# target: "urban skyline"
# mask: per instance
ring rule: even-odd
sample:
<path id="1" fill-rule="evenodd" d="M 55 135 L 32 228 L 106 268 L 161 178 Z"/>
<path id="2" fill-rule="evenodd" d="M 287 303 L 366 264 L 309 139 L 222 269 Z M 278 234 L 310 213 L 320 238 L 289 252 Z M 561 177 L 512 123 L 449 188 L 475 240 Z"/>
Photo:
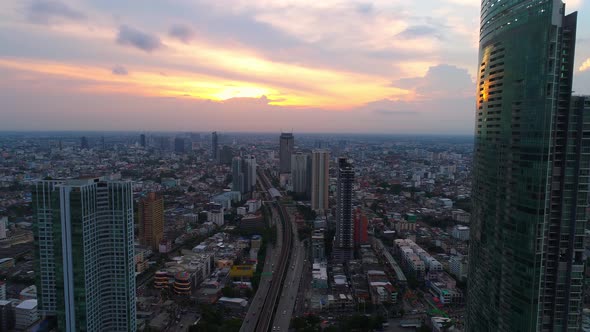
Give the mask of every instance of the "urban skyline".
<path id="1" fill-rule="evenodd" d="M 0 329 L 10 331 L 316 331 L 393 331 L 412 327 L 418 332 L 590 332 L 590 42 L 590 2 L 582 0 L 426 0 L 422 2 L 385 1 L 231 0 L 221 4 L 204 0 L 148 1 L 144 6 L 111 0 L 25 0 L 0 6 L 0 137 Z"/>
<path id="2" fill-rule="evenodd" d="M 34 0 L 1 3 L 3 32 L 0 36 L 1 98 L 4 102 L 0 130 L 160 130 L 205 131 L 215 127 L 221 131 L 278 131 L 290 129 L 296 132 L 404 133 L 473 134 L 472 94 L 475 89 L 477 41 L 479 2 L 462 0 L 403 2 L 373 0 L 360 3 L 338 0 L 312 4 L 303 0 L 256 2 L 230 1 L 225 8 L 205 1 L 146 4 L 139 10 L 126 3 L 64 0 Z M 580 43 L 575 61 L 574 91 L 590 94 L 589 45 Z M 588 2 L 567 0 L 569 11 L 580 9 L 580 41 L 590 38 Z M 107 114 L 117 114 L 118 122 L 109 121 Z"/>

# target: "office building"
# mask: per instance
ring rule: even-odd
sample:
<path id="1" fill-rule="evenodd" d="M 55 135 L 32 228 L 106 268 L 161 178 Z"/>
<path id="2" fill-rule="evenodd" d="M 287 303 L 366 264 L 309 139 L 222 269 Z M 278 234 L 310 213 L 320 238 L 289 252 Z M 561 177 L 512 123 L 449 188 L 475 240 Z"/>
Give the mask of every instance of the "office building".
<path id="1" fill-rule="evenodd" d="M 174 150 L 176 154 L 184 154 L 185 152 L 185 142 L 184 138 L 178 137 L 176 137 L 174 141 Z"/>
<path id="2" fill-rule="evenodd" d="M 527 1 L 482 1 L 479 58 L 477 80 L 476 127 L 472 198 L 472 217 L 470 236 L 466 331 L 576 331 L 580 329 L 582 308 L 583 240 L 587 215 L 589 171 L 588 140 L 582 130 L 590 125 L 586 98 L 571 98 L 577 13 L 565 15 L 565 5 L 559 0 Z"/>
<path id="3" fill-rule="evenodd" d="M 244 172 L 243 168 L 244 164 L 241 157 L 234 157 L 232 160 L 232 191 L 238 191 L 242 194 L 246 192 L 245 189 L 245 185 Z"/>
<path id="4" fill-rule="evenodd" d="M 35 251 L 35 264 L 39 311 L 41 315 L 57 316 L 58 329 L 62 331 L 136 331 L 136 311 L 134 253 L 133 196 L 131 183 L 98 178 L 85 179 L 39 181 L 33 188 L 32 204 L 34 213 Z"/>
<path id="5" fill-rule="evenodd" d="M 149 193 L 144 197 L 140 198 L 138 206 L 139 236 L 139 240 L 140 244 L 151 248 L 155 251 L 158 250 L 160 242 L 163 238 L 164 230 L 164 201 L 160 194 L 154 193 Z"/>
<path id="6" fill-rule="evenodd" d="M 81 140 L 81 149 L 89 149 L 89 144 L 88 140 L 86 136 L 82 136 L 84 137 L 81 137 L 80 142 Z"/>
<path id="7" fill-rule="evenodd" d="M 292 189 L 297 195 L 305 197 L 303 198 L 308 198 L 311 190 L 311 159 L 308 154 L 299 152 L 292 155 L 291 162 L 291 173 Z"/>
<path id="8" fill-rule="evenodd" d="M 213 132 L 211 136 L 211 160 L 216 161 L 218 160 L 218 136 L 217 132 Z"/>
<path id="9" fill-rule="evenodd" d="M 139 143 L 142 148 L 145 148 L 147 144 L 146 137 L 146 135 L 145 134 L 141 134 L 140 137 Z"/>
<path id="10" fill-rule="evenodd" d="M 256 184 L 257 178 L 257 165 L 255 157 L 251 155 L 243 157 L 244 164 L 243 168 L 244 172 L 244 187 L 246 192 L 251 192 L 255 191 Z"/>
<path id="11" fill-rule="evenodd" d="M 221 149 L 219 155 L 219 162 L 222 164 L 227 165 L 231 165 L 233 156 L 233 151 L 231 147 L 230 146 L 224 145 Z"/>
<path id="12" fill-rule="evenodd" d="M 311 202 L 312 210 L 321 211 L 328 209 L 329 185 L 329 162 L 330 156 L 328 150 L 313 150 L 312 155 L 312 160 Z"/>
<path id="13" fill-rule="evenodd" d="M 281 174 L 291 173 L 291 156 L 294 150 L 294 137 L 292 133 L 282 133 L 280 136 L 279 164 L 280 165 L 279 169 Z"/>
<path id="14" fill-rule="evenodd" d="M 335 240 L 333 246 L 333 261 L 343 263 L 353 259 L 354 249 L 354 228 L 352 202 L 354 178 L 354 166 L 345 158 L 338 158 L 338 170 L 336 214 L 336 229 Z"/>

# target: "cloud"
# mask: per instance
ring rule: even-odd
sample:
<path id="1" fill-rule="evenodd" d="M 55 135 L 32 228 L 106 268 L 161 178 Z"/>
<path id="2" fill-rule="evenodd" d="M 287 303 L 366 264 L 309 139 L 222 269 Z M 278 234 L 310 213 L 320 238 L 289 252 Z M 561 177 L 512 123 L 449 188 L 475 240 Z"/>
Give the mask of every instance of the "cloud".
<path id="1" fill-rule="evenodd" d="M 27 9 L 28 13 L 27 17 L 30 22 L 38 24 L 50 24 L 65 20 L 81 20 L 86 19 L 86 15 L 80 11 L 76 10 L 61 2 L 53 0 L 34 0 Z"/>
<path id="2" fill-rule="evenodd" d="M 393 86 L 400 88 L 414 90 L 420 97 L 428 99 L 441 98 L 454 98 L 462 96 L 471 96 L 475 90 L 474 84 L 467 70 L 455 66 L 444 64 L 430 67 L 424 77 L 417 77 L 400 79 L 393 82 Z"/>
<path id="3" fill-rule="evenodd" d="M 118 65 L 112 68 L 112 74 L 115 75 L 124 76 L 128 75 L 128 71 L 125 67 Z"/>
<path id="4" fill-rule="evenodd" d="M 149 34 L 132 27 L 125 25 L 120 26 L 116 41 L 119 45 L 131 46 L 147 52 L 150 52 L 163 47 L 163 44 L 157 36 Z"/>
<path id="5" fill-rule="evenodd" d="M 357 12 L 364 14 L 368 14 L 372 12 L 374 8 L 373 4 L 371 3 L 358 3 L 356 7 Z"/>
<path id="6" fill-rule="evenodd" d="M 585 71 L 589 69 L 590 69 L 590 58 L 587 58 L 582 64 L 579 68 L 579 71 Z"/>
<path id="7" fill-rule="evenodd" d="M 193 30 L 188 26 L 184 25 L 175 25 L 170 28 L 168 35 L 172 37 L 181 41 L 185 43 L 188 43 L 195 38 L 195 34 Z"/>
<path id="8" fill-rule="evenodd" d="M 442 39 L 442 35 L 440 34 L 442 27 L 435 28 L 431 26 L 425 25 L 419 25 L 415 26 L 411 26 L 407 28 L 396 36 L 406 39 L 412 39 L 428 37 L 433 37 L 438 39 Z"/>

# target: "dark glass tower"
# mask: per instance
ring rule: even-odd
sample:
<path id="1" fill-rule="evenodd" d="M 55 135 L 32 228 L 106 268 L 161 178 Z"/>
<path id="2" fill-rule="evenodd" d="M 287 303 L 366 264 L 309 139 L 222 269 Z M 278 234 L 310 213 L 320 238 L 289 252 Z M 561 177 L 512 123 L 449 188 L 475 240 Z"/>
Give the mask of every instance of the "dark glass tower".
<path id="1" fill-rule="evenodd" d="M 333 253 L 333 257 L 334 261 L 343 263 L 353 259 L 354 243 L 354 226 L 352 208 L 352 202 L 354 178 L 354 168 L 350 162 L 345 158 L 338 158 L 338 165 L 337 199 L 336 214 L 336 230 Z"/>
<path id="2" fill-rule="evenodd" d="M 291 173 L 291 157 L 293 153 L 294 149 L 294 137 L 292 133 L 282 133 L 280 136 L 280 149 L 279 153 L 280 165 L 280 173 L 282 174 L 287 173 Z"/>
<path id="3" fill-rule="evenodd" d="M 570 105 L 577 14 L 564 15 L 565 5 L 559 0 L 483 0 L 481 8 L 480 47 L 477 89 L 476 126 L 472 199 L 473 203 L 469 268 L 467 329 L 474 332 L 491 331 L 578 331 L 581 320 L 581 282 L 585 211 L 588 195 L 588 143 L 582 132 L 588 117 L 585 112 Z"/>

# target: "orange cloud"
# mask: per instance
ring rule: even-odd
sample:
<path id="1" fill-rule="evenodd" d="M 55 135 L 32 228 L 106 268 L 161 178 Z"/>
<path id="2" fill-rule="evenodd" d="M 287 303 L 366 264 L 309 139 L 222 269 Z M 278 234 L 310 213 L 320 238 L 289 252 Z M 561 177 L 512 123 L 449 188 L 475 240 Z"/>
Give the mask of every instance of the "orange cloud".
<path id="1" fill-rule="evenodd" d="M 96 84 L 83 87 L 84 91 L 98 93 L 113 92 L 151 96 L 188 97 L 218 101 L 241 97 L 258 98 L 265 95 L 273 105 L 306 107 L 341 108 L 349 108 L 382 98 L 399 99 L 411 96 L 410 91 L 392 87 L 387 80 L 364 75 L 306 68 L 290 65 L 273 63 L 249 56 L 238 57 L 222 51 L 206 50 L 202 52 L 212 52 L 217 59 L 217 66 L 230 71 L 246 74 L 250 73 L 252 80 L 234 80 L 208 75 L 165 70 L 166 76 L 145 68 L 132 68 L 127 76 L 113 75 L 108 66 L 99 66 L 73 65 L 44 61 L 0 58 L 0 66 L 23 71 L 91 81 Z M 305 83 L 305 89 L 290 88 L 288 83 L 292 80 Z M 271 79 L 279 83 L 275 85 L 256 82 L 257 78 Z"/>
<path id="2" fill-rule="evenodd" d="M 589 69 L 590 69 L 590 58 L 588 58 L 588 60 L 587 58 L 579 68 L 579 71 L 585 71 Z"/>

